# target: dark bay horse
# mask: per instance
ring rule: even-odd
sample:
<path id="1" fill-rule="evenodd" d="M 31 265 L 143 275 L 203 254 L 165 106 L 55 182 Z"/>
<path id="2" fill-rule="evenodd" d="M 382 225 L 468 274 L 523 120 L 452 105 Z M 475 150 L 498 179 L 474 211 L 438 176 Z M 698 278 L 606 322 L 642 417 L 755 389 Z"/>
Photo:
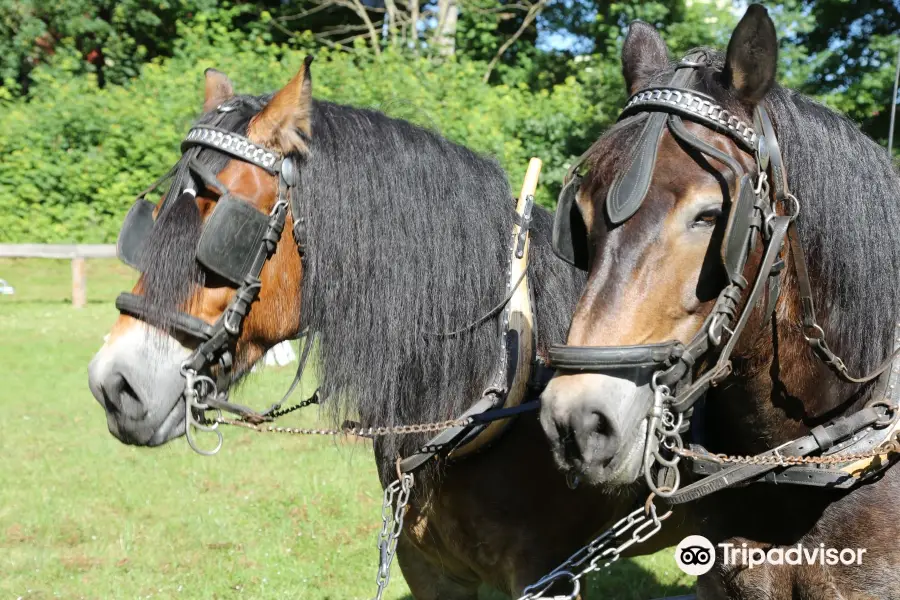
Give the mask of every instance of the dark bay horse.
<path id="1" fill-rule="evenodd" d="M 559 211 L 559 254 L 590 271 L 564 347 L 550 348 L 550 360 L 559 370 L 542 395 L 542 423 L 560 467 L 592 483 L 614 488 L 645 479 L 675 504 L 690 501 L 700 535 L 734 548 L 784 551 L 799 544 L 806 549 L 866 549 L 859 563 L 746 564 L 718 549 L 713 570 L 699 579 L 699 597 L 750 600 L 841 598 L 900 598 L 900 502 L 900 469 L 890 467 L 897 455 L 897 329 L 900 307 L 900 180 L 887 153 L 846 119 L 814 101 L 775 84 L 778 45 L 773 23 L 761 5 L 751 5 L 732 35 L 726 54 L 703 48 L 671 63 L 664 40 L 651 25 L 633 23 L 622 50 L 623 71 L 631 98 L 621 118 L 589 151 L 569 209 Z M 749 465 L 712 457 L 709 453 L 755 456 Z"/>
<path id="2" fill-rule="evenodd" d="M 234 269 L 246 268 L 233 260 L 229 237 L 211 241 L 204 260 L 217 266 L 215 272 L 200 264 L 202 237 L 218 204 L 242 199 L 260 217 L 235 211 L 247 223 L 284 213 L 279 185 L 287 181 L 295 191 L 300 213 L 287 215 L 276 249 L 259 274 L 258 298 L 241 309 L 244 316 L 227 385 L 240 378 L 267 349 L 307 327 L 320 335 L 316 365 L 325 410 L 337 419 L 350 416 L 365 425 L 390 426 L 456 418 L 489 384 L 497 362 L 497 318 L 458 336 L 440 336 L 480 317 L 505 295 L 514 209 L 505 173 L 493 162 L 426 130 L 376 112 L 314 100 L 308 64 L 276 94 L 256 97 L 234 94 L 231 82 L 216 70 L 207 71 L 205 110 L 197 126 L 214 126 L 211 136 L 257 161 L 253 164 L 207 147 L 192 155 L 193 132 L 183 147 L 193 183 L 177 178 L 155 209 L 155 221 L 141 253 L 141 277 L 134 290 L 145 307 L 139 321 L 126 306 L 89 368 L 90 389 L 106 411 L 109 431 L 125 444 L 158 446 L 186 433 L 183 363 L 200 344 L 188 334 L 202 335 L 236 299 Z M 417 478 L 397 556 L 415 599 L 473 599 L 481 581 L 517 595 L 627 508 L 629 497 L 587 489 L 571 490 L 553 463 L 534 413 L 518 417 L 505 434 L 479 455 L 433 468 Z M 533 286 L 539 353 L 563 337 L 585 278 L 554 257 L 549 247 L 550 215 L 536 207 L 529 275 Z M 396 479 L 396 458 L 413 453 L 425 440 L 422 436 L 380 438 L 375 448 L 382 485 Z M 273 173 L 269 152 L 293 159 L 300 176 Z M 228 131 L 247 137 L 256 146 L 229 138 Z M 172 324 L 177 312 L 182 311 L 181 330 Z"/>

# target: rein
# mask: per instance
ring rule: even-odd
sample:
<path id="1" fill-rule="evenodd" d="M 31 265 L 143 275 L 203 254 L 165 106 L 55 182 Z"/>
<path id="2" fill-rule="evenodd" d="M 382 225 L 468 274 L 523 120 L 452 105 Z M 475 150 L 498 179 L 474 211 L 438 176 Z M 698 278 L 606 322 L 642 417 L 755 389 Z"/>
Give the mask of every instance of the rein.
<path id="1" fill-rule="evenodd" d="M 756 107 L 752 126 L 718 105 L 713 98 L 691 89 L 698 68 L 709 65 L 705 52 L 685 57 L 668 85 L 638 91 L 629 100 L 619 119 L 645 113 L 649 114 L 636 144 L 634 162 L 612 182 L 606 204 L 608 218 L 615 224 L 624 222 L 639 209 L 650 187 L 662 134 L 666 128 L 680 143 L 722 163 L 735 174 L 736 186 L 722 243 L 722 262 L 728 281 L 698 333 L 686 344 L 677 341 L 629 346 L 587 347 L 557 345 L 550 348 L 550 364 L 557 370 L 620 374 L 631 369 L 650 379 L 655 402 L 647 418 L 648 425 L 643 468 L 644 479 L 652 491 L 673 505 L 702 497 L 720 489 L 755 480 L 833 487 L 851 487 L 884 471 L 898 452 L 898 391 L 894 381 L 900 368 L 900 346 L 882 364 L 864 376 L 852 376 L 843 360 L 830 349 L 815 314 L 813 293 L 805 257 L 796 228 L 801 203 L 789 190 L 786 172 L 774 127 L 764 105 Z M 685 449 L 682 434 L 689 430 L 693 409 L 710 388 L 723 382 L 732 372 L 731 357 L 755 307 L 761 304 L 767 316 L 771 316 L 780 295 L 784 248 L 789 248 L 797 278 L 803 335 L 816 357 L 845 382 L 863 384 L 882 377 L 881 383 L 864 409 L 812 429 L 809 434 L 756 457 L 729 457 L 713 455 L 700 446 Z M 586 268 L 586 262 L 573 231 L 574 200 L 581 181 L 578 170 L 587 158 L 584 154 L 570 170 L 560 196 L 554 228 L 554 248 L 563 259 Z M 756 172 L 748 172 L 735 159 L 691 134 L 682 119 L 690 120 L 727 136 L 755 159 Z M 680 459 L 712 463 L 694 470 L 707 477 L 680 490 Z M 742 274 L 758 238 L 764 247 L 757 277 L 749 283 Z M 695 378 L 695 365 L 701 360 L 713 361 L 710 367 Z M 808 473 L 803 465 L 816 465 L 815 474 Z M 762 477 L 780 468 L 777 477 Z M 721 464 L 737 463 L 722 469 Z M 806 456 L 818 452 L 826 456 Z"/>

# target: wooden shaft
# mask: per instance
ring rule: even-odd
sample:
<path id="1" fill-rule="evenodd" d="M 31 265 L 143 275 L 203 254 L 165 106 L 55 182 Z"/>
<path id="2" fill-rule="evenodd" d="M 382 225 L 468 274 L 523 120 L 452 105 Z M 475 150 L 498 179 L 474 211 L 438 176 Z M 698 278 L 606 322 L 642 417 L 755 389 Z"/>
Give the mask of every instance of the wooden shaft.
<path id="1" fill-rule="evenodd" d="M 528 279 L 526 275 L 522 280 L 511 297 L 508 308 L 508 330 L 516 334 L 517 352 L 508 358 L 516 363 L 516 373 L 508 391 L 505 407 L 509 408 L 521 404 L 525 396 L 533 365 L 532 360 L 534 352 L 533 327 L 533 318 Z M 473 453 L 483 448 L 499 435 L 513 420 L 503 419 L 492 423 L 476 438 L 464 446 L 452 452 L 451 456 L 456 459 Z M 543 161 L 533 157 L 529 163 L 518 200 L 516 208 L 518 215 L 523 216 L 527 197 L 535 194 Z M 516 223 L 512 229 L 510 276 L 507 286 L 513 286 L 527 269 L 529 252 L 529 238 L 526 239 L 522 256 L 518 259 L 515 255 L 520 227 Z"/>
<path id="2" fill-rule="evenodd" d="M 534 195 L 537 187 L 542 166 L 542 161 L 536 157 L 532 157 L 529 163 L 518 200 L 516 210 L 520 212 L 524 209 L 525 200 L 528 195 Z"/>

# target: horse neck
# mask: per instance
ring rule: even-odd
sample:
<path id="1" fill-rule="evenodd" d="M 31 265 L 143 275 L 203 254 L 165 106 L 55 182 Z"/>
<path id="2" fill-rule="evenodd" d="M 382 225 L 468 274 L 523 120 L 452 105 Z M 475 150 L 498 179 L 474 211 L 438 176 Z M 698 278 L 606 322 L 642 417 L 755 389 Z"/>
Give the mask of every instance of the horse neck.
<path id="1" fill-rule="evenodd" d="M 798 197 L 802 209 L 797 224 L 800 242 L 807 256 L 817 316 L 832 350 L 842 357 L 854 374 L 863 374 L 877 365 L 888 352 L 900 305 L 900 235 L 895 225 L 900 218 L 900 181 L 886 152 L 846 119 L 794 92 L 778 87 L 765 99 L 779 139 L 791 191 Z M 834 375 L 811 351 L 800 330 L 801 314 L 795 270 L 790 252 L 786 252 L 781 298 L 772 323 L 756 313 L 737 351 L 736 373 L 727 384 L 710 393 L 711 422 L 723 447 L 742 453 L 758 452 L 804 434 L 812 427 L 857 409 L 864 403 L 871 387 L 845 383 Z"/>

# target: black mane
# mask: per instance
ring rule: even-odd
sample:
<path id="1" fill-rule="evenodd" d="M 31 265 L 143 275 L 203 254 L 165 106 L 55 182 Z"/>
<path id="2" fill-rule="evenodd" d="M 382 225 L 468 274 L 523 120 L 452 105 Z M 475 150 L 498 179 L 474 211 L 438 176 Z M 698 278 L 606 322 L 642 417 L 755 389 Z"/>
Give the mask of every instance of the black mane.
<path id="1" fill-rule="evenodd" d="M 900 179 L 885 149 L 861 132 L 849 119 L 796 92 L 776 85 L 763 100 L 775 125 L 792 192 L 802 205 L 797 227 L 808 258 L 817 305 L 815 309 L 833 350 L 842 356 L 852 373 L 863 374 L 876 366 L 891 351 L 894 328 L 900 312 Z M 620 149 L 634 146 L 644 116 L 622 120 L 597 141 L 591 150 L 592 186 L 609 184 L 599 179 L 616 173 L 631 156 Z M 704 48 L 713 64 L 699 70 L 699 81 L 693 88 L 712 96 L 732 113 L 751 117 L 718 79 L 724 65 L 723 53 Z M 644 85 L 664 85 L 673 77 L 675 62 L 669 68 L 653 75 Z"/>
<path id="2" fill-rule="evenodd" d="M 335 416 L 357 413 L 365 424 L 387 425 L 440 420 L 456 417 L 489 385 L 498 365 L 498 331 L 497 318 L 459 337 L 442 337 L 433 334 L 455 330 L 483 315 L 505 296 L 514 207 L 506 176 L 497 163 L 420 127 L 371 111 L 317 101 L 313 114 L 310 154 L 301 164 L 300 200 L 309 222 L 310 237 L 303 281 L 303 324 L 323 334 L 319 355 L 320 383 Z M 541 345 L 563 341 L 584 279 L 553 256 L 549 246 L 551 217 L 541 209 L 536 216 L 530 267 Z M 419 441 L 396 446 L 388 440 L 382 454 L 388 457 L 412 450 Z"/>
<path id="3" fill-rule="evenodd" d="M 447 419 L 457 416 L 490 384 L 498 366 L 498 318 L 494 318 L 470 332 L 452 338 L 434 334 L 457 329 L 486 313 L 504 297 L 515 204 L 505 174 L 496 162 L 449 141 L 435 133 L 375 111 L 315 101 L 309 156 L 297 156 L 302 181 L 297 190 L 309 230 L 302 286 L 302 325 L 320 333 L 317 368 L 327 410 L 335 419 L 358 418 L 366 425 L 394 425 Z M 551 216 L 536 208 L 529 272 L 534 294 L 540 348 L 564 340 L 584 276 L 558 260 L 550 249 Z M 199 218 L 185 219 L 194 203 L 169 208 L 185 226 L 156 227 L 144 276 L 147 294 L 163 314 L 184 302 L 193 286 L 203 280 L 193 258 L 200 230 Z M 229 102 L 237 108 L 223 119 L 213 111 L 199 121 L 245 134 L 251 117 L 263 108 L 270 96 L 239 97 Z M 409 453 L 424 440 L 383 440 L 384 469 L 391 465 L 398 452 Z M 228 159 L 211 150 L 199 157 L 217 173 Z"/>

